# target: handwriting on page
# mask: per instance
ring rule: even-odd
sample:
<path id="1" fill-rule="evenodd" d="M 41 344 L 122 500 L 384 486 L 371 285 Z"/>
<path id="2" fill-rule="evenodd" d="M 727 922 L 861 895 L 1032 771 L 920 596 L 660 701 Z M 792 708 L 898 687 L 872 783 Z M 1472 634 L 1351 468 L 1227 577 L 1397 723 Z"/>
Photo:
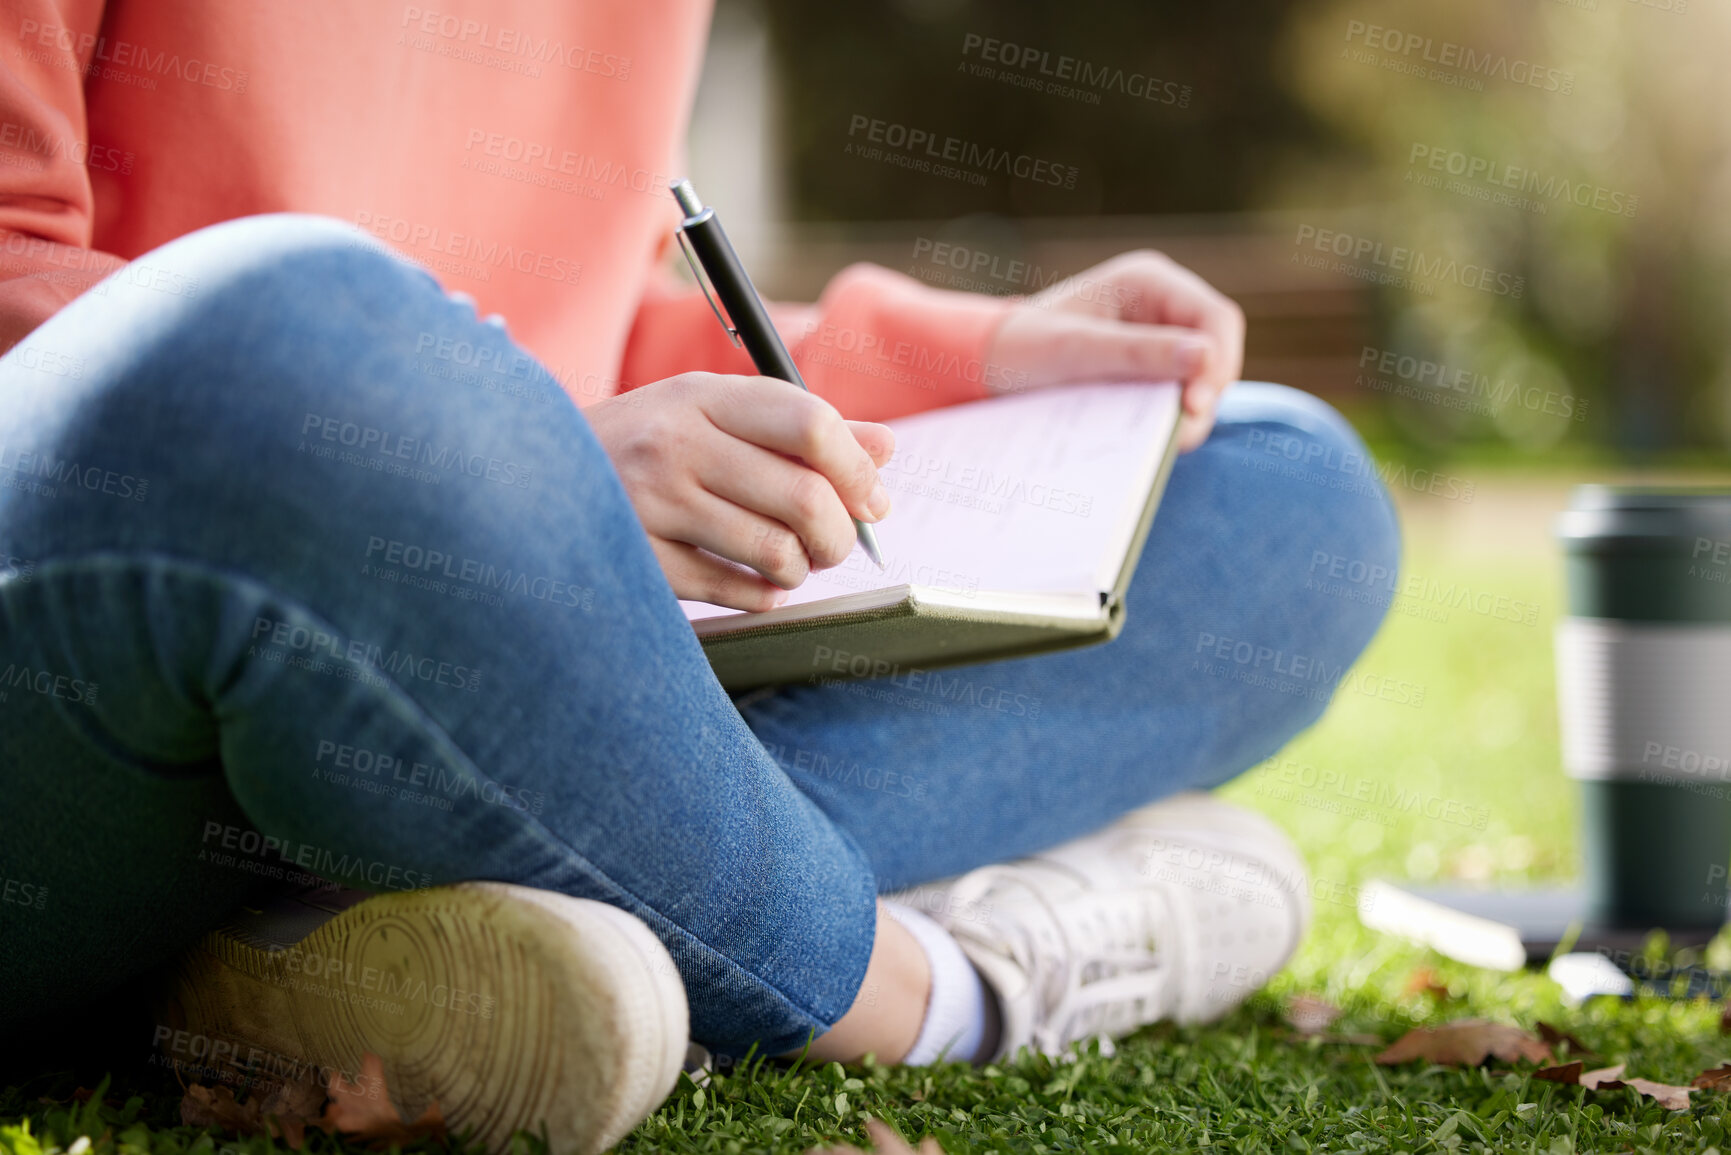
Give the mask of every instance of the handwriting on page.
<path id="1" fill-rule="evenodd" d="M 1177 416 L 1177 387 L 1113 383 L 1055 388 L 958 406 L 892 421 L 897 437 L 897 454 L 880 473 L 896 504 L 878 530 L 887 570 L 881 573 L 857 552 L 841 567 L 811 576 L 789 603 L 902 584 L 931 586 L 966 593 L 982 590 L 1036 593 L 1087 592 L 1111 587 Z"/>

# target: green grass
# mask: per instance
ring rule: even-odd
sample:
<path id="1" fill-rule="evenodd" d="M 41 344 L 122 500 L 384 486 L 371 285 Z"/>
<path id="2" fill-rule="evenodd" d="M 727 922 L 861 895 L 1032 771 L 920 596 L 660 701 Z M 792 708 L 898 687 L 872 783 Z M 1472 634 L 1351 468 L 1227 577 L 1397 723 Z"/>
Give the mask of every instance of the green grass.
<path id="1" fill-rule="evenodd" d="M 1350 905 L 1359 882 L 1370 877 L 1517 882 L 1568 877 L 1575 869 L 1574 797 L 1558 766 L 1549 632 L 1561 600 L 1558 573 L 1543 540 L 1512 553 L 1447 554 L 1428 520 L 1409 522 L 1408 570 L 1538 604 L 1537 622 L 1527 626 L 1454 611 L 1443 624 L 1396 612 L 1358 668 L 1424 690 L 1418 707 L 1343 689 L 1323 723 L 1225 792 L 1274 816 L 1302 843 L 1317 881 L 1316 928 L 1290 968 L 1224 1024 L 1204 1031 L 1155 1027 L 1120 1043 L 1113 1058 L 1090 1052 L 1071 1064 L 1035 1059 L 980 1070 L 754 1066 L 719 1076 L 702 1089 L 687 1082 L 620 1148 L 631 1152 L 795 1152 L 838 1139 L 863 1145 L 862 1117 L 884 1117 L 911 1139 L 932 1133 L 947 1152 L 1018 1151 L 1702 1151 L 1731 1145 L 1730 1099 L 1698 1095 L 1695 1108 L 1675 1114 L 1625 1091 L 1594 1095 L 1497 1069 L 1381 1068 L 1370 1062 L 1375 1048 L 1297 1039 L 1279 1017 L 1287 996 L 1314 993 L 1345 1009 L 1337 1033 L 1368 1032 L 1390 1040 L 1412 1025 L 1473 1015 L 1530 1026 L 1540 1018 L 1574 1032 L 1610 1063 L 1627 1061 L 1630 1074 L 1678 1084 L 1731 1055 L 1731 1039 L 1720 1039 L 1717 1006 L 1656 1000 L 1566 1007 L 1553 984 L 1534 974 L 1502 975 L 1457 965 L 1361 928 Z M 94 1155 L 263 1155 L 267 1141 L 213 1137 L 175 1125 L 178 1091 L 153 1072 L 123 1074 L 114 1105 L 65 1103 L 76 1076 L 45 1071 L 38 1079 L 0 1092 L 0 1145 L 19 1155 L 50 1155 L 89 1134 Z M 1435 800 L 1412 810 L 1374 803 L 1378 782 Z M 1447 998 L 1407 989 L 1415 967 L 1430 967 L 1448 988 Z M 309 1150 L 339 1150 L 341 1146 L 316 1132 Z M 1374 798 L 1354 813 L 1339 804 L 1355 794 Z"/>

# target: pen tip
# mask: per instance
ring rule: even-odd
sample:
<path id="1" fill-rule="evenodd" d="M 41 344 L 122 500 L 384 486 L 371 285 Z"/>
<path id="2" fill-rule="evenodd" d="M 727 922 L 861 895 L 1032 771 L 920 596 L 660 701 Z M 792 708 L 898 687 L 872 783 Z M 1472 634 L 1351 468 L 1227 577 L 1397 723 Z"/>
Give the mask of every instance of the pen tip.
<path id="1" fill-rule="evenodd" d="M 867 556 L 881 571 L 887 569 L 873 531 L 868 525 L 856 523 L 858 543 Z"/>

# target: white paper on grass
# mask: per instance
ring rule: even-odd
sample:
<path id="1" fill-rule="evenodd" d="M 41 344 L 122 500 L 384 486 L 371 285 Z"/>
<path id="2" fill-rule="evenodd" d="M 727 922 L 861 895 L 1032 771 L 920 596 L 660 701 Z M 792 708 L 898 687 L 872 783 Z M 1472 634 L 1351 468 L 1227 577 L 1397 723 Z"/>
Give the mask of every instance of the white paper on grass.
<path id="1" fill-rule="evenodd" d="M 940 409 L 890 421 L 897 438 L 896 454 L 880 474 L 893 499 L 892 513 L 875 527 L 887 567 L 881 573 L 858 549 L 839 567 L 814 574 L 789 596 L 788 607 L 866 591 L 907 585 L 962 594 L 1046 594 L 1096 597 L 1115 583 L 1178 415 L 1178 387 L 1170 384 L 1106 383 L 1064 386 Z M 680 603 L 692 620 L 738 612 L 698 602 Z"/>

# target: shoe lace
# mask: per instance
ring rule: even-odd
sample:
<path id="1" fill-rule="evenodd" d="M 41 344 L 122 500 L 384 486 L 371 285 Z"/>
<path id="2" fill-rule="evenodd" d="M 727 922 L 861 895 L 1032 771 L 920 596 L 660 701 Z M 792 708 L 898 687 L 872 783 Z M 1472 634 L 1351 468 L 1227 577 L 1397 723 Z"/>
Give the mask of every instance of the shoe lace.
<path id="1" fill-rule="evenodd" d="M 1185 969 L 1174 962 L 1191 956 L 1192 920 L 1180 916 L 1166 888 L 1146 885 L 1123 891 L 1087 893 L 1059 903 L 1027 871 L 1008 865 L 981 868 L 957 882 L 956 893 L 967 909 L 990 909 L 991 892 L 1012 886 L 1031 894 L 1041 918 L 992 919 L 990 926 L 958 931 L 983 939 L 1012 958 L 1028 977 L 1039 1003 L 1031 1030 L 1033 1045 L 1045 1054 L 1059 1054 L 1075 1041 L 1098 1035 L 1116 1037 L 1165 1016 L 1178 999 L 1177 978 Z"/>

